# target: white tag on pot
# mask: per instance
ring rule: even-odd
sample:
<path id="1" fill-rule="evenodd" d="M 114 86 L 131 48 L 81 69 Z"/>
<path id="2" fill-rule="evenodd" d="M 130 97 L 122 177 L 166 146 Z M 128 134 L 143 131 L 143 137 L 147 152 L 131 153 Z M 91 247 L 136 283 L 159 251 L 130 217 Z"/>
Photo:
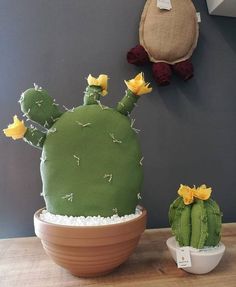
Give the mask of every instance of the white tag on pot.
<path id="1" fill-rule="evenodd" d="M 192 266 L 191 261 L 190 250 L 188 246 L 184 247 L 177 248 L 176 252 L 177 258 L 177 264 L 178 268 L 179 268 L 191 267 Z"/>
<path id="2" fill-rule="evenodd" d="M 201 16 L 200 12 L 197 12 L 196 14 L 198 23 L 201 23 Z"/>
<path id="3" fill-rule="evenodd" d="M 172 9 L 171 0 L 157 0 L 157 7 L 162 10 L 164 9 L 165 10 L 170 10 Z"/>

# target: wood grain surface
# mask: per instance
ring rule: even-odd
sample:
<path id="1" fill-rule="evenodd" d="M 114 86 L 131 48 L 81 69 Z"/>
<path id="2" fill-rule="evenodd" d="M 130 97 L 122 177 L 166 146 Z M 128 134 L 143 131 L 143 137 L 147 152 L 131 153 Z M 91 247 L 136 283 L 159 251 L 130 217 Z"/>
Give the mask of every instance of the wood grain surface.
<path id="1" fill-rule="evenodd" d="M 200 286 L 213 287 L 236 287 L 236 223 L 228 223 L 223 225 L 223 233 L 222 240 L 226 247 L 226 252 L 217 268 L 210 273 L 205 275 L 195 275 L 189 274 L 182 270 L 177 268 L 168 251 L 165 243 L 167 238 L 171 235 L 170 229 L 154 229 L 145 231 L 135 252 L 126 263 L 121 266 L 114 272 L 109 275 L 103 277 L 88 279 L 78 278 L 71 275 L 65 270 L 53 263 L 45 253 L 40 242 L 36 237 L 5 239 L 0 241 L 0 287 L 58 287 L 81 286 L 116 286 L 127 287 L 134 286 L 157 287 L 190 287 Z"/>

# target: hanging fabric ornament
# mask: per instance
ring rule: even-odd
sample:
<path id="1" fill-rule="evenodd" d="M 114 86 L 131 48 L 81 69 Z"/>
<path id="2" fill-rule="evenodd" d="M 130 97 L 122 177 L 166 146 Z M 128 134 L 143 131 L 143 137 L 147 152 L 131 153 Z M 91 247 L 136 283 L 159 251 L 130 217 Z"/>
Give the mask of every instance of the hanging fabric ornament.
<path id="1" fill-rule="evenodd" d="M 152 70 L 154 78 L 159 85 L 168 85 L 171 79 L 172 71 L 179 75 L 182 79 L 187 80 L 193 76 L 193 66 L 190 59 L 195 48 L 196 48 L 199 34 L 199 26 L 195 8 L 191 0 L 147 0 L 141 17 L 139 32 L 139 38 L 140 44 L 130 50 L 127 54 L 127 61 L 131 64 L 139 66 L 152 61 Z"/>

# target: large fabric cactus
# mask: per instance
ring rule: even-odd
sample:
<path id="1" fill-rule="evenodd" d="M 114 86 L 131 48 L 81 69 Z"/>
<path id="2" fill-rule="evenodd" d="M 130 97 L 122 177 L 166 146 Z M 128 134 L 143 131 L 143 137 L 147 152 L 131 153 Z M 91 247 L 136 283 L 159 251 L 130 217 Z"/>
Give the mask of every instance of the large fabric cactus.
<path id="1" fill-rule="evenodd" d="M 135 78 L 126 82 L 128 88 L 124 97 L 118 104 L 116 108 L 110 108 L 101 104 L 100 97 L 107 94 L 107 75 L 101 75 L 97 78 L 89 76 L 84 98 L 84 105 L 61 112 L 53 99 L 40 87 L 36 86 L 25 91 L 21 96 L 20 100 L 21 110 L 28 119 L 42 126 L 42 130 L 32 126 L 26 128 L 23 121 L 19 121 L 15 115 L 14 122 L 4 130 L 5 134 L 15 139 L 22 138 L 30 144 L 42 150 L 40 169 L 43 183 L 43 193 L 47 210 L 54 214 L 78 216 L 110 216 L 114 214 L 123 215 L 133 213 L 140 198 L 140 190 L 143 176 L 142 163 L 143 159 L 137 137 L 137 129 L 133 127 L 134 121 L 128 116 L 134 107 L 140 95 L 152 91 L 145 82 L 142 73 Z"/>
<path id="2" fill-rule="evenodd" d="M 221 220 L 222 217 L 220 209 L 217 203 L 210 198 L 211 188 L 208 188 L 204 185 L 198 188 L 191 188 L 182 184 L 178 192 L 180 196 L 170 205 L 169 214 L 169 220 L 172 230 L 180 246 L 191 246 L 200 249 L 206 246 L 215 246 L 220 242 Z"/>

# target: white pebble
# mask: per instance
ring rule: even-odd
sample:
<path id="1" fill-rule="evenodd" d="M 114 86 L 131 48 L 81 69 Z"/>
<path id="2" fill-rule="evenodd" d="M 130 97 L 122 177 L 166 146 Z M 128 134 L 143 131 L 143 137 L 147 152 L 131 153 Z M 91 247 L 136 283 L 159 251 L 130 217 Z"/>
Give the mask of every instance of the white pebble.
<path id="1" fill-rule="evenodd" d="M 46 210 L 43 210 L 41 214 L 40 215 L 40 219 L 47 222 L 61 225 L 76 226 L 93 226 L 106 225 L 120 223 L 129 221 L 138 217 L 142 214 L 142 211 L 138 208 L 137 208 L 134 214 L 131 214 L 122 216 L 118 216 L 117 214 L 110 217 L 103 217 L 99 215 L 97 216 L 90 216 L 86 217 L 82 216 L 75 217 L 71 216 L 66 216 L 52 214 Z"/>

